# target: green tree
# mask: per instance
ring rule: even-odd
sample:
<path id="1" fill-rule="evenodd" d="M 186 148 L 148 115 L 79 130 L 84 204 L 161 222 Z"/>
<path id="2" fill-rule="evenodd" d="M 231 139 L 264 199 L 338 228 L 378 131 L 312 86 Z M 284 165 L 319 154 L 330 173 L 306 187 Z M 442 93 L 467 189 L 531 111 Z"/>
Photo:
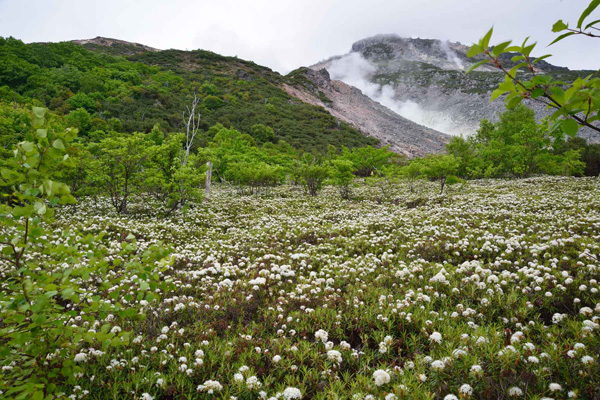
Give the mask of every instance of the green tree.
<path id="1" fill-rule="evenodd" d="M 112 205 L 117 213 L 126 213 L 129 202 L 133 196 L 140 193 L 143 181 L 142 170 L 148 156 L 147 150 L 149 143 L 144 133 L 137 133 L 127 136 L 117 136 L 106 138 L 100 143 L 92 146 L 91 151 L 95 158 L 91 166 L 91 176 L 99 195 L 108 195 Z"/>
<path id="2" fill-rule="evenodd" d="M 74 202 L 67 185 L 51 178 L 67 159 L 66 150 L 76 135 L 76 130 L 55 129 L 45 121 L 45 109 L 34 107 L 32 121 L 34 130 L 27 133 L 24 139 L 15 146 L 14 155 L 0 171 L 0 185 L 12 187 L 11 202 L 0 203 L 0 258 L 11 267 L 3 269 L 3 282 L 0 294 L 0 388 L 4 397 L 19 399 L 53 399 L 67 386 L 77 385 L 77 375 L 82 372 L 75 354 L 85 342 L 105 349 L 128 344 L 133 332 L 124 328 L 119 332 L 102 329 L 93 332 L 89 327 L 103 315 L 110 313 L 122 320 L 141 320 L 144 316 L 138 309 L 127 305 L 116 307 L 90 295 L 88 285 L 100 277 L 97 289 L 111 291 L 118 296 L 124 295 L 120 282 L 127 277 L 136 276 L 135 282 L 128 281 L 125 294 L 151 302 L 159 297 L 148 289 L 169 290 L 170 286 L 153 278 L 168 267 L 168 251 L 164 246 L 156 245 L 139 254 L 133 235 L 128 237 L 118 258 L 109 263 L 107 249 L 100 244 L 102 237 L 84 236 L 63 230 L 60 242 L 50 240 L 52 219 L 55 206 Z M 76 314 L 82 317 L 82 324 L 74 324 L 72 317 Z"/>
<path id="3" fill-rule="evenodd" d="M 411 193 L 414 192 L 414 183 L 417 179 L 423 175 L 423 167 L 422 163 L 420 159 L 413 160 L 407 165 L 403 167 L 400 172 L 403 177 L 408 180 Z"/>
<path id="4" fill-rule="evenodd" d="M 262 124 L 256 124 L 251 127 L 251 135 L 258 143 L 275 142 L 275 135 L 273 129 L 269 127 Z"/>
<path id="5" fill-rule="evenodd" d="M 79 108 L 70 112 L 65 118 L 68 125 L 75 127 L 80 131 L 82 135 L 87 136 L 87 135 L 92 127 L 92 118 L 88 111 L 84 108 Z"/>
<path id="6" fill-rule="evenodd" d="M 387 164 L 393 154 L 389 151 L 387 146 L 379 149 L 369 146 L 361 147 L 350 149 L 344 147 L 342 153 L 342 158 L 346 159 L 352 162 L 355 168 L 355 174 L 362 177 L 366 177 L 372 175 L 375 171 L 380 169 Z"/>
<path id="7" fill-rule="evenodd" d="M 71 97 L 68 101 L 69 106 L 71 110 L 76 110 L 82 108 L 92 113 L 96 111 L 96 101 L 91 98 L 85 93 L 78 93 Z"/>
<path id="8" fill-rule="evenodd" d="M 354 177 L 353 172 L 355 171 L 355 167 L 351 161 L 342 159 L 336 159 L 331 162 L 333 166 L 331 173 L 331 177 L 333 184 L 339 188 L 340 196 L 344 199 L 349 199 L 352 193 L 350 186 L 352 184 Z"/>
<path id="9" fill-rule="evenodd" d="M 422 160 L 424 164 L 423 169 L 424 174 L 430 179 L 440 181 L 440 196 L 443 192 L 448 176 L 456 174 L 459 164 L 456 158 L 451 155 L 435 155 L 426 157 Z"/>
<path id="10" fill-rule="evenodd" d="M 600 129 L 597 122 L 600 117 L 600 78 L 590 75 L 584 78 L 578 78 L 570 83 L 556 80 L 550 75 L 537 73 L 536 64 L 551 56 L 547 54 L 537 58 L 530 56 L 537 44 L 528 44 L 528 37 L 521 46 L 513 46 L 511 41 L 503 42 L 494 46 L 490 46 L 490 42 L 493 32 L 493 27 L 479 42 L 471 47 L 468 53 L 468 57 L 476 57 L 481 60 L 468 68 L 467 73 L 483 65 L 491 65 L 504 73 L 505 79 L 491 95 L 492 100 L 506 94 L 505 100 L 507 107 L 512 108 L 525 99 L 531 99 L 542 103 L 554 111 L 550 118 L 554 122 L 551 131 L 559 131 L 573 137 L 577 132 L 580 126 L 585 126 L 599 133 Z M 552 27 L 552 31 L 558 33 L 564 32 L 553 41 L 551 45 L 573 35 L 582 35 L 593 38 L 600 37 L 597 33 L 600 19 L 593 19 L 591 23 L 584 24 L 600 4 L 599 0 L 592 0 L 583 12 L 577 22 L 576 28 L 572 28 L 562 20 L 557 21 Z M 506 61 L 509 57 L 501 57 L 507 53 L 518 53 Z M 520 78 L 518 74 L 524 69 L 528 74 Z"/>
<path id="11" fill-rule="evenodd" d="M 298 162 L 295 173 L 311 196 L 316 196 L 321 189 L 324 181 L 330 177 L 330 168 L 324 164 L 316 157 L 311 154 L 305 154 L 301 162 Z"/>
<path id="12" fill-rule="evenodd" d="M 216 96 L 212 95 L 208 95 L 203 101 L 203 105 L 209 110 L 215 110 L 223 106 L 224 105 L 224 101 L 220 98 Z"/>

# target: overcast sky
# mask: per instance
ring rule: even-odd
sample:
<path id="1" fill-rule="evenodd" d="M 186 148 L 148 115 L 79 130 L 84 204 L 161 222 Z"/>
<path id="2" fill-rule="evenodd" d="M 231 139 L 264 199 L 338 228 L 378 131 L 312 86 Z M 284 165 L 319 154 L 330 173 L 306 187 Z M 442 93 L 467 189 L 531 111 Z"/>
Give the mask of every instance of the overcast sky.
<path id="1" fill-rule="evenodd" d="M 552 24 L 561 17 L 575 25 L 579 15 L 590 0 L 293 0 L 101 0 L 0 0 L 0 36 L 13 36 L 26 42 L 83 39 L 101 36 L 141 43 L 161 49 L 204 49 L 253 61 L 284 73 L 301 66 L 309 65 L 327 57 L 348 52 L 354 41 L 380 33 L 394 33 L 408 37 L 435 38 L 472 44 L 494 24 L 496 40 L 514 39 L 520 43 L 528 35 L 541 44 L 538 54 L 549 52 L 555 55 L 549 62 L 575 69 L 595 69 L 600 61 L 600 39 L 575 37 L 545 49 L 555 36 L 551 31 Z M 597 11 L 591 18 L 600 19 Z"/>

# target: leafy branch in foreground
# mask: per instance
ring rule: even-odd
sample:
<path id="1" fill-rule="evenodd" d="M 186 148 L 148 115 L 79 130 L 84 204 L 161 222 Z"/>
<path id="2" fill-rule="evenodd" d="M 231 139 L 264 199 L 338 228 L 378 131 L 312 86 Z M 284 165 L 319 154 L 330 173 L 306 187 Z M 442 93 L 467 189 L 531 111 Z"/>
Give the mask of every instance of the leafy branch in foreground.
<path id="1" fill-rule="evenodd" d="M 489 43 L 493 32 L 493 27 L 479 42 L 471 47 L 468 53 L 469 57 L 485 56 L 486 58 L 470 66 L 466 72 L 468 73 L 483 65 L 491 65 L 504 73 L 505 79 L 491 95 L 492 101 L 506 94 L 505 101 L 508 108 L 514 107 L 525 99 L 531 99 L 545 104 L 547 108 L 555 110 L 549 120 L 553 122 L 551 132 L 561 132 L 573 137 L 582 125 L 600 133 L 600 127 L 596 123 L 600 117 L 600 79 L 592 74 L 584 78 L 578 78 L 571 83 L 555 80 L 552 76 L 540 73 L 536 64 L 552 55 L 547 54 L 537 58 L 530 56 L 537 43 L 528 44 L 528 38 L 519 46 L 511 45 L 513 41 L 507 41 L 490 47 Z M 593 0 L 579 18 L 576 29 L 572 29 L 560 19 L 553 27 L 554 32 L 568 31 L 555 39 L 550 45 L 570 36 L 578 34 L 585 35 L 589 37 L 600 37 L 591 30 L 600 30 L 596 26 L 600 20 L 596 20 L 583 27 L 585 20 L 600 4 L 600 0 Z M 506 53 L 514 53 L 509 64 L 501 56 Z M 525 79 L 516 76 L 522 70 L 528 73 Z"/>
<path id="2" fill-rule="evenodd" d="M 102 355 L 107 349 L 129 343 L 135 322 L 145 316 L 143 305 L 158 299 L 158 293 L 166 289 L 170 283 L 159 280 L 159 274 L 169 263 L 168 250 L 156 245 L 142 251 L 138 247 L 134 236 L 130 234 L 120 245 L 119 259 L 109 259 L 104 236 L 82 235 L 66 230 L 62 232 L 58 240 L 50 240 L 54 207 L 75 202 L 68 186 L 52 179 L 54 173 L 67 159 L 67 149 L 76 136 L 76 130 L 52 129 L 46 122 L 44 108 L 33 107 L 33 130 L 25 134 L 24 140 L 17 144 L 12 158 L 8 159 L 1 170 L 0 185 L 10 191 L 0 206 L 0 311 L 0 393 L 8 398 L 52 399 L 59 395 L 61 385 L 76 383 L 87 355 L 78 353 L 83 345 L 97 349 L 95 354 Z M 127 302 L 113 304 L 100 299 L 100 295 L 131 295 Z"/>

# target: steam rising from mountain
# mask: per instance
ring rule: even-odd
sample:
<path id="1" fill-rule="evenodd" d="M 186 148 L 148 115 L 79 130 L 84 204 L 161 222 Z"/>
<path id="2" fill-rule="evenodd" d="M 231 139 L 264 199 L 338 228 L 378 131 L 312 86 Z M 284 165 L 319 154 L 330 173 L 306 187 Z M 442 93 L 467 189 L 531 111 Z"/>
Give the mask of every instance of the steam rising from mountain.
<path id="1" fill-rule="evenodd" d="M 458 56 L 450 47 L 448 41 L 440 41 L 440 46 L 445 53 L 448 60 L 449 61 L 455 63 L 458 68 L 458 69 L 463 70 L 465 69 L 464 65 L 462 61 Z"/>
<path id="2" fill-rule="evenodd" d="M 409 99 L 402 101 L 395 98 L 396 90 L 390 85 L 381 85 L 370 80 L 377 70 L 377 66 L 365 58 L 361 53 L 352 52 L 333 60 L 327 68 L 332 79 L 340 80 L 359 89 L 366 95 L 400 115 L 417 123 L 444 133 L 453 134 L 460 133 L 454 125 L 450 116 L 442 112 L 434 110 L 426 110 L 416 102 Z M 447 53 L 450 61 L 456 63 L 457 67 L 462 68 L 462 63 L 456 56 L 452 59 L 452 51 L 447 46 Z"/>

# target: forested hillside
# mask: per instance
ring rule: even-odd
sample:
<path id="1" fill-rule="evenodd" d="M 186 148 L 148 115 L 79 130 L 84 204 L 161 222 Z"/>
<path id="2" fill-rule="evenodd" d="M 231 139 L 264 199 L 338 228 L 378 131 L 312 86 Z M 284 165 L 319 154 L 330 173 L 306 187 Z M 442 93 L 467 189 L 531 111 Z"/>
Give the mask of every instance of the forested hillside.
<path id="1" fill-rule="evenodd" d="M 182 114 L 195 91 L 201 99 L 201 130 L 205 131 L 216 123 L 250 134 L 255 123 L 273 128 L 274 134 L 272 141 L 283 140 L 295 147 L 308 151 L 325 151 L 327 145 L 354 147 L 376 144 L 376 139 L 367 137 L 349 125 L 336 119 L 323 108 L 307 104 L 287 94 L 280 86 L 287 82 L 285 77 L 264 67 L 233 57 L 226 57 L 207 51 L 154 50 L 147 47 L 120 41 L 86 41 L 84 45 L 69 42 L 25 44 L 14 38 L 0 38 L 0 102 L 42 106 L 67 119 L 68 123 L 78 128 L 80 136 L 96 140 L 111 131 L 122 132 L 149 132 L 157 123 L 164 132 L 182 131 Z"/>

